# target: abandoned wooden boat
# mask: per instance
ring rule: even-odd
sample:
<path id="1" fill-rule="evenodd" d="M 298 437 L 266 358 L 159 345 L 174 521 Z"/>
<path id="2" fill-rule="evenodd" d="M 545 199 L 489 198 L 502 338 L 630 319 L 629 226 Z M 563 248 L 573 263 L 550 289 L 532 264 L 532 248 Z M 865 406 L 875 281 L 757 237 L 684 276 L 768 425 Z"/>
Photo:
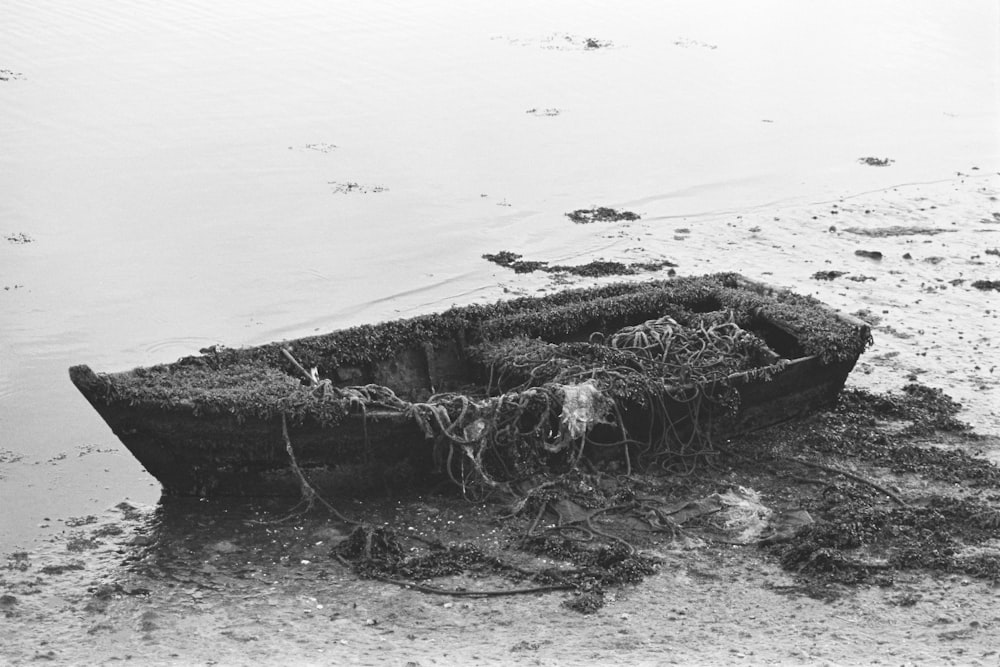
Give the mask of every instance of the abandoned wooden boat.
<path id="1" fill-rule="evenodd" d="M 812 298 L 769 287 L 732 273 L 641 283 L 623 283 L 495 303 L 452 308 L 444 312 L 241 349 L 214 347 L 172 363 L 113 373 L 96 373 L 84 365 L 71 367 L 70 378 L 122 442 L 171 495 L 270 495 L 299 493 L 303 474 L 316 489 L 332 494 L 389 489 L 445 473 L 461 485 L 477 476 L 492 486 L 574 466 L 583 457 L 617 458 L 628 464 L 691 465 L 721 439 L 803 415 L 833 403 L 861 353 L 872 340 L 866 323 L 836 312 Z"/>

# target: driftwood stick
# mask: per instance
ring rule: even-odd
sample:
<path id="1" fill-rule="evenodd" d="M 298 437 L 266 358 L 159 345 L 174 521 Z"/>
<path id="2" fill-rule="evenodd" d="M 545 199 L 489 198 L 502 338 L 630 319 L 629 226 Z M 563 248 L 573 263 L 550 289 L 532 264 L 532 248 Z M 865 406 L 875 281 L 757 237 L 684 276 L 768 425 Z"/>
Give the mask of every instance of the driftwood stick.
<path id="1" fill-rule="evenodd" d="M 548 508 L 548 501 L 544 501 L 536 515 L 525 533 L 523 534 L 518 542 L 518 547 L 523 546 L 528 539 L 534 536 L 534 531 Z"/>
<path id="2" fill-rule="evenodd" d="M 375 580 L 428 594 L 432 594 L 459 597 L 483 598 L 541 593 L 555 591 L 576 589 L 574 584 L 558 584 L 516 589 L 473 591 L 448 589 L 432 586 L 422 585 L 415 582 L 394 579 L 386 577 L 376 576 Z"/>
<path id="3" fill-rule="evenodd" d="M 386 583 L 428 594 L 462 597 L 483 598 L 543 593 L 564 590 L 572 590 L 578 587 L 573 584 L 557 584 L 526 588 L 474 591 L 449 589 L 433 586 L 423 585 L 416 582 L 375 575 L 373 579 Z M 353 564 L 338 553 L 335 558 L 346 567 L 351 568 Z M 522 570 L 514 568 L 523 573 L 529 574 Z"/>
<path id="4" fill-rule="evenodd" d="M 318 493 L 307 480 L 297 461 L 288 432 L 287 421 L 284 414 L 282 414 L 282 434 L 287 452 L 289 456 L 292 470 L 298 478 L 303 499 L 307 504 L 306 511 L 311 510 L 317 500 L 331 513 L 342 522 L 352 525 L 361 525 L 361 522 L 350 520 L 337 510 Z"/>
<path id="5" fill-rule="evenodd" d="M 311 385 L 317 384 L 316 380 L 311 373 L 310 373 L 297 361 L 288 348 L 280 348 L 283 354 L 304 377 L 308 380 Z"/>
<path id="6" fill-rule="evenodd" d="M 790 456 L 782 458 L 804 465 L 847 477 L 872 487 L 890 498 L 903 507 L 909 507 L 908 503 L 906 502 L 897 494 L 874 481 L 852 472 L 846 470 L 820 463 L 805 460 Z"/>

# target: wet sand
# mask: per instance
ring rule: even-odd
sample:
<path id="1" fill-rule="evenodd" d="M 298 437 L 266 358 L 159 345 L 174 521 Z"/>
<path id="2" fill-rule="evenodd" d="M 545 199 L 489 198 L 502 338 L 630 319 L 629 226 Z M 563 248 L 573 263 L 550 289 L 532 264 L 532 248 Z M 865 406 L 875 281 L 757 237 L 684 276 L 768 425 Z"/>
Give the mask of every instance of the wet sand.
<path id="1" fill-rule="evenodd" d="M 1000 291 L 975 288 L 1000 279 L 1000 188 L 996 90 L 996 7 L 913 2 L 780 4 L 773 13 L 734 1 L 661 9 L 641 3 L 611 8 L 564 3 L 458 12 L 452 5 L 202 4 L 58 6 L 15 0 L 6 7 L 0 60 L 0 192 L 0 522 L 0 662 L 67 664 L 325 664 L 592 663 L 995 664 L 996 582 L 913 572 L 892 588 L 864 587 L 832 603 L 790 593 L 796 578 L 758 551 L 670 546 L 661 572 L 638 586 L 621 588 L 594 617 L 566 612 L 562 595 L 453 601 L 359 579 L 328 555 L 345 530 L 321 516 L 272 528 L 247 521 L 272 520 L 286 508 L 158 506 L 159 486 L 124 449 L 65 378 L 72 363 L 114 370 L 172 360 L 211 344 L 242 345 L 607 280 L 555 273 L 516 274 L 481 257 L 504 249 L 553 266 L 604 261 L 665 267 L 629 278 L 730 271 L 816 297 L 875 325 L 875 342 L 849 379 L 852 386 L 892 391 L 913 380 L 945 390 L 964 405 L 963 417 L 984 435 L 1000 436 L 997 344 Z M 636 212 L 640 219 L 574 225 L 566 213 L 603 206 Z M 996 440 L 982 440 L 972 453 L 1000 463 Z M 439 513 L 472 514 L 440 500 Z M 433 505 L 425 499 L 389 513 Z"/>
<path id="2" fill-rule="evenodd" d="M 638 583 L 608 586 L 603 606 L 586 615 L 571 608 L 577 591 L 496 597 L 495 593 L 531 585 L 476 570 L 412 582 L 414 587 L 361 578 L 336 554 L 354 527 L 319 506 L 309 513 L 287 501 L 165 500 L 155 508 L 121 504 L 105 513 L 58 521 L 49 540 L 32 551 L 9 553 L 0 576 L 0 610 L 6 633 L 0 656 L 10 664 L 187 664 L 546 664 L 995 664 L 999 590 L 995 579 L 940 567 L 879 567 L 895 547 L 889 539 L 863 558 L 874 566 L 866 581 L 843 576 L 848 570 L 782 566 L 781 542 L 771 545 L 738 535 L 768 536 L 756 517 L 720 534 L 729 520 L 684 526 L 675 534 L 632 533 L 628 538 L 659 563 L 655 572 Z M 560 558 L 531 555 L 515 546 L 519 536 L 553 522 L 508 517 L 505 505 L 471 503 L 453 494 L 336 503 L 340 516 L 393 530 L 414 554 L 427 541 L 471 545 L 522 568 L 559 567 Z M 866 442 L 847 442 L 848 449 L 823 460 L 883 485 L 918 506 L 935 497 L 958 496 L 996 510 L 996 483 L 1000 470 L 977 459 L 928 457 L 916 472 L 891 472 L 892 464 L 848 453 L 867 449 Z M 665 480 L 664 492 L 695 499 L 698 489 L 725 489 L 761 499 L 768 512 L 814 504 L 829 495 L 871 492 L 854 478 L 816 483 L 753 461 L 731 459 L 692 478 Z M 745 443 L 728 443 L 751 456 L 780 439 L 785 451 L 815 459 L 801 444 L 825 424 L 822 414 L 806 423 L 764 430 Z M 919 434 L 922 451 L 960 447 L 997 450 L 1000 438 L 972 438 L 949 430 Z M 969 557 L 1000 553 L 1000 539 L 980 536 L 974 528 Z M 892 500 L 874 495 L 872 504 L 891 510 Z M 615 531 L 617 519 L 607 515 L 600 530 Z M 950 478 L 973 480 L 960 488 Z M 926 562 L 938 562 L 930 545 Z M 887 425 L 882 433 L 899 433 L 898 427 Z M 605 472 L 605 481 L 625 479 Z M 860 417 L 847 412 L 847 424 Z"/>
<path id="3" fill-rule="evenodd" d="M 714 215 L 667 218 L 646 213 L 640 221 L 613 224 L 601 235 L 607 244 L 604 256 L 635 262 L 669 259 L 679 264 L 678 272 L 694 274 L 733 270 L 777 286 L 813 296 L 840 310 L 859 316 L 874 325 L 875 345 L 864 356 L 849 382 L 871 389 L 895 389 L 912 378 L 944 390 L 966 406 L 965 418 L 985 433 L 1000 434 L 1000 367 L 997 363 L 1000 328 L 1000 298 L 995 290 L 976 288 L 975 282 L 995 280 L 1000 271 L 1000 174 L 986 166 L 971 166 L 931 182 L 896 185 L 807 204 L 778 206 Z M 510 291 L 523 294 L 562 287 L 566 280 L 539 281 L 525 286 L 523 279 L 504 283 Z M 843 274 L 832 280 L 818 279 L 815 275 L 828 270 Z M 556 256 L 557 263 L 570 263 L 567 256 Z M 581 264 L 588 259 L 574 254 L 573 259 Z M 878 253 L 882 257 L 874 260 L 863 253 Z"/>
<path id="4" fill-rule="evenodd" d="M 657 574 L 638 584 L 612 590 L 605 608 L 587 617 L 565 608 L 566 592 L 511 598 L 448 598 L 360 579 L 329 554 L 350 528 L 321 513 L 268 525 L 290 509 L 291 501 L 268 507 L 193 501 L 156 507 L 123 505 L 89 516 L 51 519 L 44 531 L 49 537 L 21 554 L 10 553 L 2 577 L 4 622 L 12 633 L 4 658 L 16 664 L 45 659 L 60 664 L 101 664 L 129 660 L 144 664 L 255 664 L 280 661 L 290 664 L 601 664 L 872 664 L 992 664 L 996 659 L 993 628 L 999 623 L 997 582 L 956 574 L 906 572 L 889 587 L 862 585 L 830 602 L 804 595 L 796 575 L 757 548 L 670 543 L 656 551 L 665 559 Z M 641 220 L 613 223 L 598 233 L 610 243 L 603 256 L 638 260 L 666 255 L 699 272 L 729 267 L 813 295 L 873 322 L 876 341 L 850 377 L 849 386 L 892 391 L 914 380 L 945 390 L 965 405 L 959 416 L 987 436 L 1000 434 L 996 397 L 998 376 L 991 360 L 996 348 L 998 293 L 970 285 L 997 276 L 1000 262 L 993 252 L 998 236 L 997 174 L 976 175 L 888 189 L 823 203 L 684 221 Z M 415 527 L 458 542 L 471 532 L 500 544 L 504 532 L 492 509 L 441 498 L 338 505 L 348 515 L 381 517 L 398 529 Z M 499 287 L 511 294 L 545 292 L 598 281 L 549 275 L 517 275 L 495 267 Z M 962 449 L 1000 463 L 1000 446 L 995 437 L 973 443 L 931 438 L 927 446 Z M 908 493 L 926 494 L 934 485 L 864 467 L 857 468 Z M 479 589 L 511 585 L 501 580 L 456 577 L 444 584 Z M 613 253 L 610 247 L 642 241 L 642 251 Z M 832 281 L 811 277 L 824 269 L 844 272 Z M 803 243 L 817 249 L 822 234 L 823 254 L 800 252 Z M 880 260 L 857 255 L 859 249 L 883 254 Z"/>

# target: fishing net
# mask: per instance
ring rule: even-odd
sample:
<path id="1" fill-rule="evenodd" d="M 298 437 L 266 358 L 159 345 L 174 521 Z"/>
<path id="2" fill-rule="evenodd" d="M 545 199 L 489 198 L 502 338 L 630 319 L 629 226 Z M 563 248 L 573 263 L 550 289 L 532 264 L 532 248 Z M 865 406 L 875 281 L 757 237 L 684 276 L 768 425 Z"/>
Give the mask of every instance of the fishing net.
<path id="1" fill-rule="evenodd" d="M 655 465 L 674 473 L 690 473 L 712 456 L 712 422 L 717 415 L 734 412 L 739 396 L 730 380 L 736 373 L 763 376 L 780 370 L 782 364 L 760 338 L 738 326 L 731 312 L 692 315 L 684 323 L 668 315 L 606 333 L 596 332 L 586 341 L 553 342 L 524 336 L 482 342 L 469 352 L 486 379 L 477 392 L 437 394 L 422 402 L 406 402 L 385 386 L 373 385 L 338 388 L 312 380 L 359 412 L 385 407 L 411 416 L 434 444 L 435 463 L 471 501 L 499 491 L 509 510 L 507 517 L 529 521 L 516 547 L 538 557 L 572 563 L 570 569 L 526 571 L 483 552 L 473 545 L 435 546 L 417 555 L 404 551 L 396 535 L 383 527 L 358 526 L 336 555 L 363 575 L 433 593 L 456 593 L 411 582 L 415 580 L 467 572 L 490 573 L 530 581 L 531 587 L 488 592 L 497 595 L 553 590 L 574 590 L 569 606 L 588 613 L 603 605 L 606 587 L 640 580 L 654 571 L 658 559 L 642 554 L 632 541 L 642 531 L 678 536 L 683 522 L 705 515 L 708 511 L 687 505 L 671 509 L 663 499 L 639 492 L 631 468 Z M 759 533 L 767 517 L 755 494 L 737 496 L 716 494 L 702 503 L 726 519 L 721 528 L 747 539 Z M 626 476 L 602 479 L 595 466 L 624 461 Z"/>
<path id="2" fill-rule="evenodd" d="M 410 414 L 429 439 L 435 440 L 435 461 L 465 493 L 475 494 L 541 476 L 557 476 L 577 468 L 586 453 L 589 463 L 615 458 L 630 472 L 633 466 L 657 465 L 670 472 L 689 472 L 713 454 L 711 443 L 714 418 L 733 413 L 738 406 L 738 394 L 729 379 L 740 373 L 766 377 L 781 369 L 783 363 L 758 336 L 739 327 L 730 311 L 693 315 L 683 324 L 669 315 L 607 333 L 596 332 L 586 341 L 554 342 L 522 336 L 481 343 L 471 350 L 472 360 L 483 369 L 486 384 L 479 393 L 440 393 L 422 402 L 405 402 L 384 386 L 370 385 L 336 390 L 359 410 L 387 407 Z"/>

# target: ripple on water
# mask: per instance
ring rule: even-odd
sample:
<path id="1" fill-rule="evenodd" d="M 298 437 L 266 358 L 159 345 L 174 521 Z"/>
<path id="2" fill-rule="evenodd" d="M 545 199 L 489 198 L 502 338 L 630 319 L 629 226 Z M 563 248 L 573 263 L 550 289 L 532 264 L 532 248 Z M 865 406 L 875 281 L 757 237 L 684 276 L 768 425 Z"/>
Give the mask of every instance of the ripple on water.
<path id="1" fill-rule="evenodd" d="M 179 357 L 196 353 L 201 349 L 219 342 L 214 339 L 206 337 L 172 337 L 156 341 L 141 348 L 148 358 L 155 360 L 166 361 L 173 360 L 173 356 Z"/>

